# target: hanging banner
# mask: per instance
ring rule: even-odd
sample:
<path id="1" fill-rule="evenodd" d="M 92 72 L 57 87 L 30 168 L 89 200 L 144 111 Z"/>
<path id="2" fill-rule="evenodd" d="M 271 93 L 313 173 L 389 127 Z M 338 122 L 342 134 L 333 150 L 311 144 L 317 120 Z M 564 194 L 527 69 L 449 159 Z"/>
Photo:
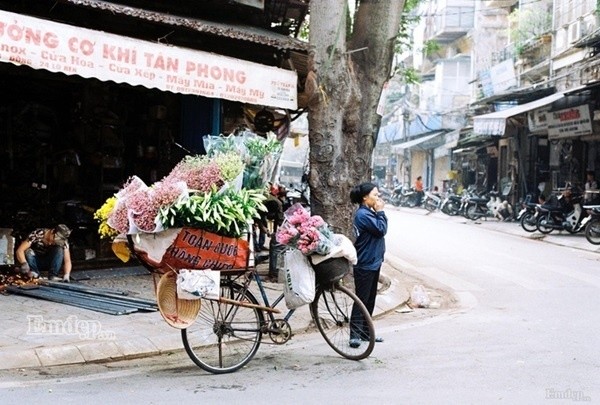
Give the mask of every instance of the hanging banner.
<path id="1" fill-rule="evenodd" d="M 201 51 L 163 45 L 21 15 L 0 10 L 0 61 L 64 74 L 147 87 L 176 93 L 197 95 L 212 98 L 218 98 L 247 103 L 287 109 L 297 109 L 297 74 L 294 72 Z"/>
<path id="2" fill-rule="evenodd" d="M 588 135 L 592 133 L 592 124 L 590 116 L 590 107 L 588 104 L 547 113 L 547 118 L 548 138 L 550 139 L 569 138 L 584 135 Z"/>

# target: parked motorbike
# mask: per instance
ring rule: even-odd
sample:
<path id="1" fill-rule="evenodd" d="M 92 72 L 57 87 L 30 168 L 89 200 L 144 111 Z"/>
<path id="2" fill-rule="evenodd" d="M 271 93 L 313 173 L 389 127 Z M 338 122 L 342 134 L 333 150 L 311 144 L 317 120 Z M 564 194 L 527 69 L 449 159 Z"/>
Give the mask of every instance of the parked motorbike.
<path id="1" fill-rule="evenodd" d="M 391 203 L 395 206 L 407 207 L 412 208 L 416 206 L 418 197 L 416 191 L 412 188 L 406 188 L 402 186 L 397 186 L 393 191 L 391 199 Z"/>
<path id="2" fill-rule="evenodd" d="M 585 216 L 581 203 L 582 195 L 572 195 L 571 204 L 567 203 L 563 194 L 557 200 L 558 204 L 546 204 L 536 207 L 538 211 L 538 219 L 536 225 L 538 231 L 544 234 L 548 234 L 555 230 L 565 230 L 570 233 L 574 234 L 584 229 L 589 221 L 591 216 Z"/>
<path id="3" fill-rule="evenodd" d="M 591 244 L 596 245 L 600 245 L 600 205 L 596 205 L 592 206 L 584 206 L 584 209 L 587 209 L 589 219 L 585 227 L 585 234 L 586 238 Z"/>
<path id="4" fill-rule="evenodd" d="M 430 212 L 432 212 L 440 208 L 443 200 L 439 193 L 427 191 L 425 191 L 425 196 L 422 203 L 423 207 Z"/>
<path id="5" fill-rule="evenodd" d="M 450 189 L 446 194 L 445 198 L 442 201 L 440 207 L 440 211 L 448 215 L 453 216 L 458 215 L 461 207 L 461 197 L 457 195 Z"/>
<path id="6" fill-rule="evenodd" d="M 526 201 L 521 202 L 521 209 L 517 216 L 517 220 L 520 224 L 523 229 L 527 232 L 533 232 L 537 230 L 537 215 L 536 206 L 539 204 L 533 200 L 533 196 L 528 195 L 525 200 Z"/>
<path id="7" fill-rule="evenodd" d="M 472 220 L 476 220 L 481 218 L 496 217 L 502 203 L 497 192 L 491 192 L 486 196 L 472 196 L 468 198 L 465 209 L 465 213 L 466 217 Z"/>

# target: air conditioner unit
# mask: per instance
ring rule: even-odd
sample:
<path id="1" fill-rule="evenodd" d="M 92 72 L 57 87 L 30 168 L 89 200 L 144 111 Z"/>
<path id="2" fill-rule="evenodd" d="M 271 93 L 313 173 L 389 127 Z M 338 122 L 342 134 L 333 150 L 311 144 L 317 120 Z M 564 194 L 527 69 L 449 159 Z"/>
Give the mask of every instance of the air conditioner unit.
<path id="1" fill-rule="evenodd" d="M 574 22 L 569 25 L 568 32 L 568 37 L 569 43 L 572 43 L 578 41 L 581 37 L 581 21 L 577 20 L 579 21 Z"/>

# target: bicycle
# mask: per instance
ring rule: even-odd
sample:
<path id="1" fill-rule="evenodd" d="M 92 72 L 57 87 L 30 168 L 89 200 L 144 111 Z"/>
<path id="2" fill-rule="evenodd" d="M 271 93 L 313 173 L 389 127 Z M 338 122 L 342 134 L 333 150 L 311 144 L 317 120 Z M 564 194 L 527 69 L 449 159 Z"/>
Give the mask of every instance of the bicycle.
<path id="1" fill-rule="evenodd" d="M 270 304 L 261 279 L 254 268 L 239 276 L 224 276 L 221 280 L 221 296 L 224 300 L 202 300 L 199 313 L 195 323 L 189 327 L 181 330 L 181 334 L 185 350 L 194 363 L 206 371 L 216 374 L 230 373 L 238 370 L 248 363 L 256 353 L 265 334 L 276 344 L 284 344 L 292 338 L 292 330 L 288 321 L 296 310 L 290 309 L 282 319 L 275 318 L 275 308 L 284 298 L 283 292 Z M 368 311 L 356 295 L 343 285 L 342 279 L 345 273 L 334 269 L 335 279 L 327 279 L 328 275 L 317 277 L 317 286 L 314 301 L 310 304 L 310 313 L 320 333 L 331 348 L 343 357 L 352 360 L 360 360 L 369 356 L 374 348 L 375 341 L 374 326 Z M 363 316 L 369 331 L 369 339 L 356 348 L 349 346 L 351 319 L 351 312 L 354 305 Z M 256 281 L 262 301 L 262 306 L 249 288 L 252 280 Z M 327 266 L 336 267 L 333 262 L 321 264 L 321 274 L 327 273 Z"/>
<path id="2" fill-rule="evenodd" d="M 274 314 L 282 312 L 276 308 L 285 298 L 283 292 L 271 303 L 268 298 L 262 280 L 255 267 L 246 262 L 246 268 L 222 269 L 220 275 L 220 293 L 218 299 L 201 299 L 196 319 L 180 331 L 184 347 L 188 355 L 195 364 L 206 371 L 216 374 L 230 373 L 238 370 L 248 363 L 256 353 L 265 334 L 276 344 L 284 344 L 292 338 L 292 330 L 288 321 L 294 313 L 295 309 L 288 310 L 283 318 L 276 318 Z M 343 279 L 352 266 L 345 258 L 333 258 L 312 266 L 315 270 L 316 288 L 315 298 L 309 306 L 311 316 L 317 328 L 329 346 L 340 355 L 351 360 L 360 360 L 370 356 L 375 344 L 375 334 L 372 319 L 365 306 L 351 290 L 344 285 Z M 129 234 L 127 238 L 130 250 L 147 269 L 154 273 L 164 270 L 161 264 L 152 262 L 142 251 L 138 251 L 134 240 Z M 350 337 L 351 327 L 369 332 L 358 347 L 350 347 Z M 258 300 L 250 289 L 253 281 L 256 282 L 261 300 Z M 361 316 L 363 324 L 357 324 L 356 315 L 352 321 L 353 308 Z M 177 273 L 177 268 L 163 262 L 172 272 Z"/>

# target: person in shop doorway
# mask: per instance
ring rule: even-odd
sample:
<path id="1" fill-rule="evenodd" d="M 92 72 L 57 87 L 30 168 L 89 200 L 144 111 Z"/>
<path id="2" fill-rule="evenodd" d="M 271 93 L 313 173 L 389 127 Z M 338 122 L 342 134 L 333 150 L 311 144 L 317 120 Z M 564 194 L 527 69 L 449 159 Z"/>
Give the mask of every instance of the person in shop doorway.
<path id="1" fill-rule="evenodd" d="M 48 273 L 48 279 L 52 281 L 59 281 L 70 282 L 70 276 L 72 265 L 68 241 L 71 231 L 65 224 L 60 224 L 53 228 L 40 228 L 36 229 L 29 234 L 28 238 L 19 245 L 15 253 L 15 258 L 22 274 L 30 278 L 38 278 L 43 270 Z M 64 272 L 62 278 L 59 276 L 61 269 Z"/>
<path id="2" fill-rule="evenodd" d="M 416 206 L 421 206 L 424 194 L 424 188 L 422 178 L 422 176 L 418 176 L 415 183 L 415 190 L 417 194 L 417 197 Z"/>
<path id="3" fill-rule="evenodd" d="M 357 262 L 353 270 L 356 294 L 368 311 L 371 316 L 374 310 L 381 267 L 384 259 L 385 249 L 385 236 L 387 232 L 388 221 L 384 209 L 384 201 L 380 198 L 379 191 L 376 185 L 372 183 L 362 183 L 351 190 L 350 199 L 353 204 L 358 204 L 358 208 L 354 216 L 353 223 L 356 238 L 354 243 L 357 253 Z M 354 348 L 359 347 L 363 341 L 368 341 L 370 338 L 366 323 L 358 308 L 353 307 L 351 316 L 349 345 Z M 382 338 L 377 337 L 375 342 L 383 342 Z"/>
<path id="4" fill-rule="evenodd" d="M 598 184 L 595 178 L 595 172 L 588 170 L 586 173 L 586 182 L 584 186 L 585 190 L 584 201 L 584 205 L 589 205 L 596 204 L 600 201 L 598 191 Z"/>

